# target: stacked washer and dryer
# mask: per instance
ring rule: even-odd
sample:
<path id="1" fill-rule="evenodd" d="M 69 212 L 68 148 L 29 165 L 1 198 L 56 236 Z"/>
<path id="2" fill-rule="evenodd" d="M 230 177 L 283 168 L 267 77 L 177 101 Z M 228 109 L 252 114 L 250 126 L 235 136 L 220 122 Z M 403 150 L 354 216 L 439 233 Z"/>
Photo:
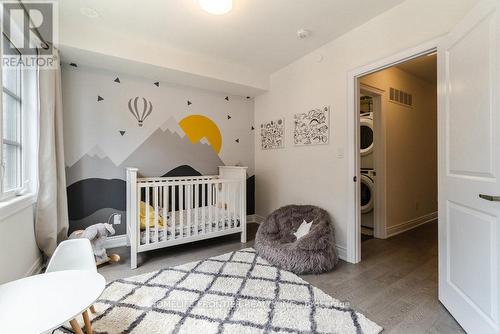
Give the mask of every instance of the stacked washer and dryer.
<path id="1" fill-rule="evenodd" d="M 373 98 L 369 96 L 361 96 L 360 121 L 360 155 L 361 179 L 360 177 L 361 189 L 360 193 L 361 201 L 361 219 L 362 233 L 365 234 L 373 235 L 374 225 L 375 182 L 376 172 L 374 168 L 374 133 L 373 110 Z"/>

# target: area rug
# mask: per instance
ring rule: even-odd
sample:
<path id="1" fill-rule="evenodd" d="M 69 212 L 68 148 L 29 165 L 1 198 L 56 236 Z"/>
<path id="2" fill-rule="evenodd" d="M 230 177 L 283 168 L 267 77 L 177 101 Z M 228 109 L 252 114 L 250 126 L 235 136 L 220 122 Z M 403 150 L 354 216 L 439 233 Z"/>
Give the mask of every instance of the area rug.
<path id="1" fill-rule="evenodd" d="M 218 333 L 343 333 L 369 334 L 381 332 L 382 328 L 345 304 L 333 298 L 311 285 L 294 274 L 271 265 L 256 254 L 254 249 L 250 248 L 214 257 L 125 279 L 119 279 L 108 284 L 104 292 L 95 306 L 97 313 L 91 317 L 95 334 L 136 333 L 144 334 L 185 333 L 205 334 Z M 55 333 L 66 333 L 66 329 L 62 328 Z"/>

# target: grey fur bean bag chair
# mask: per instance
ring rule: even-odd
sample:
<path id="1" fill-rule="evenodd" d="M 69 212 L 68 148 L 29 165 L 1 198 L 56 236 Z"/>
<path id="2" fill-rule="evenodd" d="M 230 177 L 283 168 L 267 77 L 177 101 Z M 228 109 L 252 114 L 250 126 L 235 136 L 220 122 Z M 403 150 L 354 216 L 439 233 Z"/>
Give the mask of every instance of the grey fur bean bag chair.
<path id="1" fill-rule="evenodd" d="M 327 212 L 320 208 L 309 205 L 290 205 L 281 208 L 270 214 L 260 226 L 257 232 L 255 240 L 255 248 L 258 254 L 271 263 L 296 274 L 311 273 L 321 273 L 331 270 L 336 264 L 338 260 L 335 246 L 334 229 Z M 294 234 L 305 219 L 306 222 L 313 221 L 309 233 L 297 240 Z"/>

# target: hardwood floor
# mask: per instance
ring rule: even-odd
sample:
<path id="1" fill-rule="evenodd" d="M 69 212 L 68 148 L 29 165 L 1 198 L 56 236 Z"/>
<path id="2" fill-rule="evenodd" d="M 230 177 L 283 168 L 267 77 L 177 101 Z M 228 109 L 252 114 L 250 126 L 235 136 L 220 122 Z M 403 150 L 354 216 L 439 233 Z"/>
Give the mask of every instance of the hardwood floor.
<path id="1" fill-rule="evenodd" d="M 465 333 L 438 300 L 437 295 L 438 280 L 437 263 L 437 223 L 433 222 L 386 240 L 374 239 L 367 240 L 362 243 L 362 262 L 355 265 L 340 261 L 338 265 L 332 272 L 319 275 L 304 275 L 303 278 L 337 299 L 350 302 L 353 308 L 361 312 L 384 328 L 384 333 Z M 120 254 L 123 258 L 120 263 L 107 265 L 98 269 L 108 281 L 131 276 L 212 256 L 252 246 L 253 242 L 242 245 L 239 241 L 239 236 L 234 235 L 150 252 L 141 255 L 139 259 L 140 267 L 132 271 L 129 266 L 128 248 L 118 248 L 110 251 Z M 256 224 L 249 224 L 248 237 L 252 240 L 258 227 Z"/>

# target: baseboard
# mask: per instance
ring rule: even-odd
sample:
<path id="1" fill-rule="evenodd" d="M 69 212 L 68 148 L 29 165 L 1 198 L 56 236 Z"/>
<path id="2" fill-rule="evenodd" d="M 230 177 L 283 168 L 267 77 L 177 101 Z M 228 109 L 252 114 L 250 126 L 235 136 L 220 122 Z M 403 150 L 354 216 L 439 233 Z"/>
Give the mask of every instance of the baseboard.
<path id="1" fill-rule="evenodd" d="M 435 220 L 438 216 L 438 212 L 435 212 L 428 214 L 415 219 L 410 220 L 406 222 L 401 223 L 397 225 L 393 226 L 387 228 L 386 233 L 387 237 L 391 237 L 415 228 L 422 225 L 430 222 Z"/>
<path id="2" fill-rule="evenodd" d="M 108 237 L 105 243 L 105 247 L 106 249 L 113 248 L 122 247 L 127 245 L 127 236 L 125 235 L 115 235 L 117 236 L 112 236 Z"/>
<path id="3" fill-rule="evenodd" d="M 261 216 L 256 214 L 252 214 L 254 215 L 248 215 L 247 218 L 247 222 L 250 223 L 255 223 L 260 224 L 264 221 L 264 217 Z"/>
<path id="4" fill-rule="evenodd" d="M 336 245 L 337 254 L 339 258 L 345 261 L 347 261 L 347 251 L 346 247 L 338 245 Z"/>
<path id="5" fill-rule="evenodd" d="M 26 277 L 32 276 L 37 274 L 41 273 L 43 264 L 43 259 L 41 254 L 35 261 L 26 273 L 25 276 Z"/>

